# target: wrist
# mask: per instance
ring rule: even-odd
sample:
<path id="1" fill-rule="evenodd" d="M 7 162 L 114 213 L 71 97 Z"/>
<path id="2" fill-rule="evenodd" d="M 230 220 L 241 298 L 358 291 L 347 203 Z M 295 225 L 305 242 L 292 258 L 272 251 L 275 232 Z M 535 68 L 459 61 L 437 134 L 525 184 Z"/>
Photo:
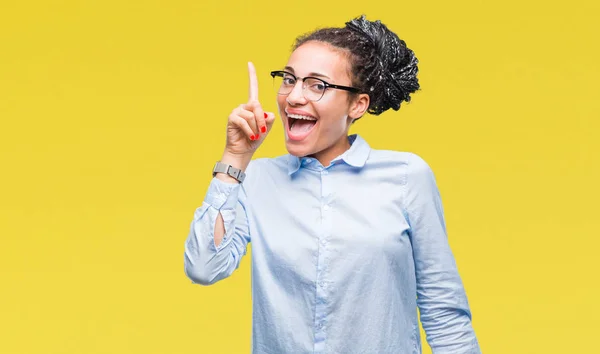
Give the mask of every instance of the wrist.
<path id="1" fill-rule="evenodd" d="M 238 154 L 232 153 L 225 151 L 219 161 L 221 163 L 220 171 L 214 173 L 215 178 L 228 183 L 241 183 L 244 177 L 244 173 L 250 162 L 253 154 Z M 232 175 L 228 172 L 224 174 L 223 169 L 227 167 L 222 165 L 229 165 L 229 171 L 232 167 L 234 175 Z M 242 176 L 237 175 L 236 169 L 240 170 Z"/>
<path id="2" fill-rule="evenodd" d="M 216 178 L 224 182 L 234 184 L 239 184 L 240 182 L 234 178 L 224 173 L 216 173 L 214 178 Z"/>
<path id="3" fill-rule="evenodd" d="M 252 158 L 252 154 L 237 154 L 225 151 L 221 157 L 220 162 L 230 165 L 245 172 Z"/>

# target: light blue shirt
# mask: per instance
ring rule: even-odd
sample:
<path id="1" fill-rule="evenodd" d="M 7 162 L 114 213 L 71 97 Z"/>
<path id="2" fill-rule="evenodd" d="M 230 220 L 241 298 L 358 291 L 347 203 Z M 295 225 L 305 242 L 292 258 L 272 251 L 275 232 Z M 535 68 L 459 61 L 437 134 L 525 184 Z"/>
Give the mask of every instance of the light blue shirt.
<path id="1" fill-rule="evenodd" d="M 251 241 L 252 311 L 252 352 L 258 354 L 316 353 L 341 354 L 364 353 L 391 353 L 408 354 L 421 353 L 417 305 L 428 342 L 435 354 L 481 353 L 471 322 L 471 312 L 447 237 L 441 200 L 432 169 L 416 153 L 374 150 L 359 136 L 353 135 L 348 138 L 352 147 L 325 167 L 313 158 L 298 158 L 291 155 L 253 160 L 247 169 L 244 184 L 231 184 L 213 178 L 202 206 L 196 209 L 185 246 L 185 273 L 195 283 L 208 285 L 228 277 L 237 269 Z M 218 212 L 223 216 L 226 233 L 219 246 L 215 246 L 213 233 Z"/>

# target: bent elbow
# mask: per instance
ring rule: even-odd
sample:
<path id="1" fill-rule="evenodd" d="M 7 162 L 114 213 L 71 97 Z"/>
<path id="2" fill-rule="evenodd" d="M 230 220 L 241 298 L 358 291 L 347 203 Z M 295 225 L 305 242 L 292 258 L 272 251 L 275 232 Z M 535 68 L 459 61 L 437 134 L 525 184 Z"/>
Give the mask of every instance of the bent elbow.
<path id="1" fill-rule="evenodd" d="M 211 264 L 204 261 L 202 257 L 194 258 L 190 256 L 187 251 L 184 254 L 184 271 L 187 277 L 195 284 L 205 285 L 209 285 L 213 284 L 219 280 L 218 275 L 220 273 L 215 271 L 214 267 L 211 267 Z"/>
<path id="2" fill-rule="evenodd" d="M 217 282 L 218 280 L 217 276 L 213 272 L 208 271 L 207 267 L 195 266 L 186 262 L 185 269 L 185 274 L 194 284 L 198 284 L 206 286 L 211 285 Z"/>
<path id="3" fill-rule="evenodd" d="M 191 252 L 188 248 L 184 253 L 184 267 L 186 276 L 194 283 L 204 285 L 211 285 L 229 276 L 234 269 L 233 265 L 231 252 L 227 252 L 227 250 L 223 250 L 223 252 L 214 253 L 210 252 Z"/>

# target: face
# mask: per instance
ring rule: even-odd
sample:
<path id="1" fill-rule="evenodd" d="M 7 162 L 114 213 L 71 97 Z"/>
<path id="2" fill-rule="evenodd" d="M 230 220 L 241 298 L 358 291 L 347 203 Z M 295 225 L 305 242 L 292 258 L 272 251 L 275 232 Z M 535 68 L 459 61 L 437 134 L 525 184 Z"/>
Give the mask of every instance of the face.
<path id="1" fill-rule="evenodd" d="M 347 140 L 348 130 L 353 120 L 362 116 L 368 107 L 368 95 L 361 94 L 350 103 L 348 99 L 349 92 L 331 88 L 326 89 L 322 98 L 316 102 L 307 100 L 303 93 L 302 80 L 299 79 L 292 91 L 287 95 L 277 95 L 278 107 L 285 131 L 286 148 L 291 155 L 298 156 L 313 156 L 325 165 L 348 149 L 350 145 Z M 297 48 L 291 55 L 285 69 L 301 79 L 307 76 L 317 77 L 331 84 L 346 86 L 352 86 L 349 74 L 349 62 L 344 54 L 324 42 L 309 41 Z M 302 116 L 309 119 L 296 119 Z"/>

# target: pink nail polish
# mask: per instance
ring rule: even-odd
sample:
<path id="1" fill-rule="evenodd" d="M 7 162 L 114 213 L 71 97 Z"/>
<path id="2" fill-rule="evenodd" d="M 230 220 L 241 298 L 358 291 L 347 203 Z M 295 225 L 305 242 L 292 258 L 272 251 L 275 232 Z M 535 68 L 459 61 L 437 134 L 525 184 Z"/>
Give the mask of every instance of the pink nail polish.
<path id="1" fill-rule="evenodd" d="M 264 127 L 261 127 L 261 132 L 264 133 L 265 133 L 267 129 L 266 126 L 262 126 Z"/>

